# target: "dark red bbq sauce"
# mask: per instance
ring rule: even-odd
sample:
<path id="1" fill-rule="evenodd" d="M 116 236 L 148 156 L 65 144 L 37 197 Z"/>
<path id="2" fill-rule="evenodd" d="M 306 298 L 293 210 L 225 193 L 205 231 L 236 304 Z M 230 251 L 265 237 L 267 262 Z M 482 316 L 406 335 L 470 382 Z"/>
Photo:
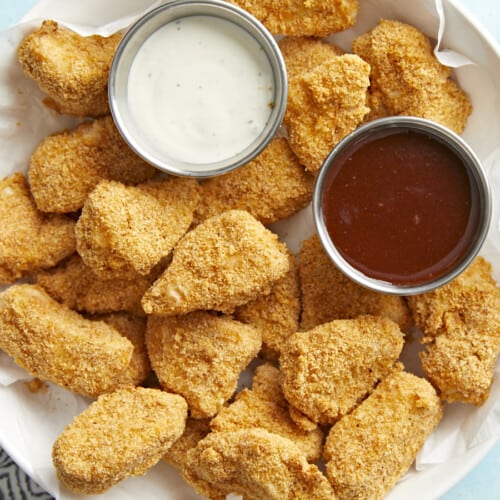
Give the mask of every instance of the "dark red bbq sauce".
<path id="1" fill-rule="evenodd" d="M 470 178 L 462 159 L 445 145 L 422 133 L 410 131 L 392 131 L 371 139 L 341 153 L 329 175 L 323 196 L 323 211 L 327 229 L 333 242 L 345 260 L 367 276 L 396 284 L 418 284 L 443 275 L 461 261 L 469 249 L 479 222 L 478 196 L 474 182 Z"/>

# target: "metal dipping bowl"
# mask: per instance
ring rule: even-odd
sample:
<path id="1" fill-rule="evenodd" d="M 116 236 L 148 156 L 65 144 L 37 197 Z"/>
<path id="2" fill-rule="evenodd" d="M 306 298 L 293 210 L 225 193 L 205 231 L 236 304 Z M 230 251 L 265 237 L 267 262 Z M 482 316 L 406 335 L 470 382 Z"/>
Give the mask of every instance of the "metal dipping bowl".
<path id="1" fill-rule="evenodd" d="M 163 5 L 149 12 L 130 27 L 118 47 L 111 68 L 109 82 L 109 101 L 112 116 L 119 131 L 131 148 L 146 161 L 160 170 L 170 174 L 203 178 L 224 174 L 250 161 L 262 151 L 272 139 L 281 124 L 285 112 L 287 99 L 287 75 L 284 61 L 275 39 L 259 21 L 242 9 L 232 4 L 217 0 L 177 0 Z M 273 72 L 274 86 L 274 101 L 268 122 L 256 139 L 247 147 L 237 154 L 226 159 L 208 164 L 192 164 L 160 153 L 142 137 L 128 107 L 128 78 L 132 63 L 143 42 L 155 31 L 166 24 L 182 18 L 195 15 L 214 16 L 231 22 L 239 26 L 254 38 L 265 52 Z"/>
<path id="2" fill-rule="evenodd" d="M 460 274 L 478 254 L 487 235 L 490 223 L 492 206 L 491 194 L 487 180 L 481 164 L 474 152 L 461 137 L 447 128 L 432 121 L 420 118 L 398 116 L 375 120 L 360 127 L 338 143 L 326 158 L 318 175 L 313 195 L 313 207 L 314 219 L 318 235 L 326 252 L 335 265 L 348 277 L 359 284 L 374 291 L 396 295 L 412 295 L 427 292 L 447 283 Z M 468 171 L 472 189 L 477 192 L 479 214 L 478 218 L 479 222 L 468 250 L 461 260 L 447 273 L 423 282 L 405 285 L 392 283 L 370 277 L 353 267 L 341 254 L 332 241 L 326 227 L 323 210 L 323 196 L 329 177 L 341 153 L 351 151 L 371 137 L 383 136 L 385 131 L 413 131 L 427 136 L 445 145 L 460 158 Z"/>

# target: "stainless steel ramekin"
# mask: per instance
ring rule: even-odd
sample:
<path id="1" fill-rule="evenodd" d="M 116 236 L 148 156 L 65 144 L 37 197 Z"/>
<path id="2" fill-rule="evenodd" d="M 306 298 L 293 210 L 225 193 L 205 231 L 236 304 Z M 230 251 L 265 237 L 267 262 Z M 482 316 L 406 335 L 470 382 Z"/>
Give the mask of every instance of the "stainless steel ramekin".
<path id="1" fill-rule="evenodd" d="M 281 124 L 285 112 L 287 99 L 287 75 L 284 61 L 275 39 L 259 21 L 244 10 L 232 4 L 217 0 L 177 0 L 163 5 L 149 12 L 132 25 L 125 35 L 118 47 L 111 68 L 109 80 L 109 100 L 111 112 L 115 123 L 121 134 L 133 150 L 150 164 L 167 173 L 202 178 L 210 177 L 226 173 L 248 162 L 260 153 L 272 139 Z M 178 19 L 195 15 L 215 16 L 232 22 L 241 27 L 257 41 L 265 52 L 272 68 L 274 83 L 274 96 L 273 105 L 269 119 L 265 127 L 253 143 L 238 154 L 224 160 L 201 166 L 160 155 L 142 139 L 128 108 L 127 94 L 128 78 L 133 60 L 141 45 L 151 34 L 161 27 Z"/>
<path id="2" fill-rule="evenodd" d="M 315 223 L 318 235 L 325 250 L 332 261 L 341 271 L 354 281 L 363 286 L 378 292 L 396 295 L 413 295 L 423 293 L 434 289 L 447 283 L 460 274 L 478 254 L 487 235 L 491 217 L 492 204 L 490 188 L 481 164 L 475 153 L 460 136 L 443 126 L 427 119 L 412 117 L 397 116 L 375 120 L 360 127 L 340 141 L 325 160 L 317 178 L 313 195 L 313 210 Z M 332 241 L 327 230 L 323 213 L 323 195 L 330 172 L 335 165 L 336 160 L 341 153 L 362 143 L 369 137 L 391 129 L 395 131 L 413 131 L 422 133 L 445 145 L 461 159 L 468 170 L 469 176 L 478 194 L 479 204 L 479 224 L 469 251 L 455 267 L 445 274 L 426 282 L 406 285 L 396 284 L 372 278 L 364 274 L 345 260 Z"/>

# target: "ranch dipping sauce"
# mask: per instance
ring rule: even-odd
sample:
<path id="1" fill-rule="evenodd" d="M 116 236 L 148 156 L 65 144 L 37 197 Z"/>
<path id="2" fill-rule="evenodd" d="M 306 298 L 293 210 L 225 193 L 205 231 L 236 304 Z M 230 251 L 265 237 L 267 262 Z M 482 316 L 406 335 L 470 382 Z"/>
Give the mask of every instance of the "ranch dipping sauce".
<path id="1" fill-rule="evenodd" d="M 128 104 L 131 116 L 144 137 L 158 153 L 171 158 L 195 164 L 194 168 L 203 169 L 205 165 L 232 157 L 251 145 L 264 129 L 271 115 L 274 96 L 274 78 L 270 62 L 261 45 L 244 29 L 229 20 L 209 15 L 194 15 L 177 19 L 160 27 L 145 40 L 138 50 L 132 62 L 128 79 Z"/>

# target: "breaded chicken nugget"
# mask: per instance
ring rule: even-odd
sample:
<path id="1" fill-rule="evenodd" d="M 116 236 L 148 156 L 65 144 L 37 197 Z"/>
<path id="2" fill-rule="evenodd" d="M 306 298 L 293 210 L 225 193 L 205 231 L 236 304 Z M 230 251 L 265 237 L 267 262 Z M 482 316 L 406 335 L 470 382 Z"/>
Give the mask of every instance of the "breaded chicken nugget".
<path id="1" fill-rule="evenodd" d="M 372 391 L 376 384 L 390 373 L 403 348 L 403 336 L 397 324 L 387 318 L 365 315 L 355 319 L 337 320 L 319 326 L 306 332 L 298 332 L 289 338 L 282 350 L 280 360 L 283 393 L 290 404 L 314 421 L 323 424 L 332 424 L 349 412 Z"/>
<path id="2" fill-rule="evenodd" d="M 230 2 L 238 5 L 248 11 L 258 19 L 275 35 L 310 36 L 323 37 L 333 33 L 345 30 L 353 26 L 356 20 L 359 7 L 359 0 L 330 0 L 326 2 L 322 0 L 230 0 Z"/>
<path id="3" fill-rule="evenodd" d="M 76 241 L 74 232 L 75 222 L 66 216 L 41 214 L 37 209 L 29 190 L 25 177 L 21 173 L 16 173 L 11 176 L 0 180 L 0 284 L 8 284 L 41 268 L 47 268 L 53 266 L 76 250 Z"/>
<path id="4" fill-rule="evenodd" d="M 308 330 L 318 325 L 337 319 L 349 319 L 365 314 L 388 317 L 399 325 L 402 331 L 407 331 L 413 322 L 407 305 L 404 298 L 371 291 L 359 285 L 348 278 L 335 266 L 324 250 L 316 234 L 302 243 L 299 256 L 299 270 L 302 306 L 301 322 L 300 326 L 301 330 Z"/>
<path id="5" fill-rule="evenodd" d="M 252 428 L 262 428 L 270 432 L 287 438 L 294 442 L 309 462 L 315 462 L 320 458 L 322 450 L 323 432 L 318 428 L 311 432 L 306 432 L 297 427 L 290 417 L 288 410 L 289 406 L 281 391 L 279 370 L 270 364 L 258 366 L 255 374 L 252 390 L 244 389 L 236 395 L 236 401 L 221 410 L 210 422 L 211 429 L 216 432 L 224 432 Z"/>
<path id="6" fill-rule="evenodd" d="M 169 315 L 182 314 L 200 309 L 232 312 L 236 307 L 270 291 L 273 284 L 285 275 L 289 268 L 289 263 L 286 247 L 278 241 L 278 237 L 267 229 L 246 211 L 232 210 L 208 219 L 191 231 L 179 242 L 174 251 L 172 262 L 165 272 L 143 296 L 142 305 L 146 313 Z"/>
<path id="7" fill-rule="evenodd" d="M 209 179 L 203 183 L 201 201 L 197 208 L 195 217 L 198 222 L 227 210 L 234 209 L 246 210 L 258 220 L 267 225 L 290 216 L 302 209 L 311 201 L 314 184 L 314 177 L 306 172 L 289 146 L 287 139 L 278 136 L 269 144 L 259 156 L 247 164 L 227 174 Z"/>
<path id="8" fill-rule="evenodd" d="M 259 331 L 250 326 L 236 321 L 229 317 L 212 314 L 208 312 L 199 311 L 187 315 L 168 317 L 152 316 L 147 319 L 146 343 L 151 365 L 164 389 L 184 396 L 189 406 L 191 416 L 195 418 L 204 418 L 214 416 L 235 391 L 240 374 L 257 354 L 261 346 L 261 335 Z"/>
<path id="9" fill-rule="evenodd" d="M 374 109 L 368 119 L 391 115 L 409 115 L 426 118 L 438 122 L 459 133 L 463 131 L 472 108 L 469 98 L 450 77 L 452 69 L 442 65 L 435 56 L 429 39 L 415 27 L 398 21 L 382 19 L 374 29 L 357 38 L 353 44 L 353 51 L 371 65 L 371 98 L 370 107 Z"/>
<path id="10" fill-rule="evenodd" d="M 237 320 L 250 324 L 262 331 L 262 347 L 261 354 L 268 359 L 278 359 L 281 347 L 288 337 L 298 330 L 300 310 L 300 295 L 296 257 L 288 251 L 289 265 L 289 270 L 286 275 L 274 284 L 269 294 L 261 296 L 235 309 L 234 316 Z"/>
<path id="11" fill-rule="evenodd" d="M 131 359 L 133 350 L 132 344 L 115 329 L 102 322 L 88 320 L 52 299 L 44 290 L 36 285 L 13 285 L 0 295 L 0 348 L 13 357 L 16 363 L 38 378 L 56 383 L 67 389 L 91 397 L 95 397 L 114 388 L 120 375 L 127 367 Z"/>
<path id="12" fill-rule="evenodd" d="M 199 199 L 199 185 L 195 179 L 176 177 L 172 177 L 166 180 L 154 181 L 136 186 L 128 186 L 115 181 L 101 181 L 88 197 L 76 226 L 77 249 L 84 262 L 88 266 L 99 276 L 106 279 L 117 277 L 125 278 L 148 274 L 162 259 L 169 255 L 174 246 L 192 225 L 194 211 Z"/>
<path id="13" fill-rule="evenodd" d="M 331 149 L 345 136 L 356 128 L 363 120 L 369 109 L 366 104 L 370 70 L 369 65 L 356 55 L 347 54 L 330 58 L 310 71 L 290 79 L 287 108 L 283 122 L 287 128 L 290 146 L 306 169 L 313 173 L 317 172 Z"/>
<path id="14" fill-rule="evenodd" d="M 46 290 L 56 300 L 79 312 L 86 312 L 91 314 L 108 313 L 122 311 L 126 311 L 136 315 L 145 315 L 140 302 L 144 294 L 161 272 L 155 269 L 148 276 L 137 275 L 128 279 L 115 278 L 107 280 L 99 277 L 87 266 L 83 262 L 80 256 L 75 253 L 55 267 L 47 270 L 36 272 L 35 277 L 36 283 Z"/>
<path id="15" fill-rule="evenodd" d="M 42 140 L 31 156 L 28 175 L 31 189 L 38 208 L 43 211 L 60 213 L 77 211 L 82 207 L 87 196 L 102 179 L 110 179 L 129 184 L 144 182 L 157 174 L 157 170 L 145 162 L 129 148 L 114 125 L 112 118 L 108 116 L 92 121 L 85 122 L 71 130 L 57 133 Z"/>
<path id="16" fill-rule="evenodd" d="M 417 453 L 442 418 L 442 405 L 433 387 L 425 380 L 403 371 L 397 370 L 386 378 L 360 406 L 333 426 L 327 438 L 324 453 L 327 476 L 340 499 L 382 499 L 398 480 L 410 467 Z"/>
<path id="17" fill-rule="evenodd" d="M 85 494 L 97 494 L 105 491 L 120 481 L 128 477 L 141 475 L 158 462 L 168 449 L 183 434 L 187 415 L 187 405 L 182 397 L 157 390 L 137 387 L 120 389 L 112 393 L 101 396 L 67 426 L 54 443 L 52 457 L 59 481 L 73 492 Z"/>
<path id="18" fill-rule="evenodd" d="M 308 464 L 303 454 L 293 442 L 286 438 L 270 433 L 263 429 L 245 429 L 240 431 L 211 433 L 189 452 L 186 466 L 183 471 L 184 478 L 200 493 L 212 499 L 224 498 L 228 493 L 236 493 L 249 500 L 315 500 L 336 499 L 335 494 L 328 481 L 314 464 Z"/>
<path id="19" fill-rule="evenodd" d="M 344 50 L 322 39 L 303 36 L 290 36 L 282 38 L 278 43 L 280 50 L 285 61 L 288 78 L 291 79 L 302 74 L 308 73 L 319 65 L 345 53 Z"/>
<path id="20" fill-rule="evenodd" d="M 480 405 L 487 399 L 492 382 L 495 363 L 500 351 L 500 291 L 491 275 L 491 265 L 480 256 L 461 275 L 448 284 L 427 293 L 410 297 L 408 301 L 417 325 L 426 334 L 422 341 L 426 346 L 426 350 L 420 354 L 423 368 L 426 375 L 439 392 L 441 398 L 449 402 L 458 401 Z"/>
<path id="21" fill-rule="evenodd" d="M 99 116 L 109 113 L 108 98 L 107 94 L 109 71 L 116 48 L 122 37 L 121 32 L 108 37 L 96 35 L 85 37 L 59 26 L 55 21 L 47 20 L 42 23 L 41 27 L 30 34 L 23 40 L 18 48 L 18 58 L 26 75 L 35 80 L 42 91 L 49 96 L 51 106 L 61 113 L 80 116 Z"/>

